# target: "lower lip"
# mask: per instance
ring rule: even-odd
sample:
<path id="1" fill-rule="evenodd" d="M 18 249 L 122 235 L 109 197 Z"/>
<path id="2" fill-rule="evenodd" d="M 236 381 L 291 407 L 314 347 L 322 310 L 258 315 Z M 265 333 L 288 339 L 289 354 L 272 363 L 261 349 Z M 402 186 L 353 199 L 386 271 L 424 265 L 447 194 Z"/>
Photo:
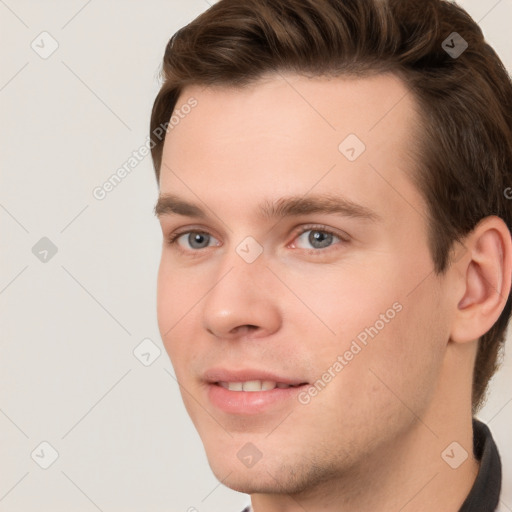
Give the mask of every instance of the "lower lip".
<path id="1" fill-rule="evenodd" d="M 285 402 L 295 399 L 300 392 L 309 385 L 305 384 L 300 386 L 285 388 L 276 388 L 266 391 L 231 391 L 217 384 L 208 384 L 208 397 L 211 403 L 223 411 L 230 414 L 256 414 L 264 412 L 278 405 L 282 407 Z"/>

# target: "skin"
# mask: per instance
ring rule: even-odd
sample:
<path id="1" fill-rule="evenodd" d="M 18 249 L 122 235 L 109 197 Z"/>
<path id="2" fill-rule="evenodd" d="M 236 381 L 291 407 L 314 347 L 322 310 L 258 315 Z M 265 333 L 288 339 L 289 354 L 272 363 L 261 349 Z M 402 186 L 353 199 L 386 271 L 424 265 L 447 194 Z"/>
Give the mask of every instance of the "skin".
<path id="1" fill-rule="evenodd" d="M 251 495 L 254 512 L 337 511 L 457 511 L 469 492 L 479 468 L 472 454 L 471 381 L 478 338 L 494 324 L 504 307 L 511 280 L 511 238 L 505 223 L 497 217 L 486 217 L 455 251 L 454 262 L 444 275 L 435 275 L 427 243 L 425 202 L 408 177 L 416 169 L 412 156 L 419 116 L 414 98 L 396 76 L 380 75 L 364 78 L 312 78 L 279 74 L 267 76 L 246 88 L 188 86 L 182 93 L 176 108 L 194 96 L 198 105 L 166 135 L 160 181 L 160 194 L 172 193 L 209 211 L 206 220 L 167 214 L 159 215 L 164 240 L 158 278 L 158 320 L 161 336 L 176 373 L 184 403 L 204 445 L 212 472 L 228 487 Z M 403 307 L 386 325 L 306 406 L 293 399 L 272 412 L 249 416 L 226 414 L 209 403 L 201 373 L 213 366 L 261 368 L 314 383 L 349 349 L 353 340 L 397 302 Z M 272 220 L 261 219 L 255 212 L 260 202 L 294 194 L 303 195 L 334 193 L 373 210 L 381 218 L 377 222 L 322 213 Z M 346 239 L 333 237 L 325 249 L 298 231 L 311 224 L 327 227 Z M 367 149 L 352 163 L 337 148 L 350 132 L 365 143 Z M 234 249 L 249 235 L 258 241 L 264 252 L 252 263 L 246 263 Z M 204 248 L 194 248 L 185 234 L 174 246 L 165 241 L 174 232 L 187 229 L 209 232 Z M 470 456 L 455 470 L 440 455 L 454 441 Z M 248 441 L 258 448 L 263 457 L 249 469 L 238 460 L 237 453 Z"/>

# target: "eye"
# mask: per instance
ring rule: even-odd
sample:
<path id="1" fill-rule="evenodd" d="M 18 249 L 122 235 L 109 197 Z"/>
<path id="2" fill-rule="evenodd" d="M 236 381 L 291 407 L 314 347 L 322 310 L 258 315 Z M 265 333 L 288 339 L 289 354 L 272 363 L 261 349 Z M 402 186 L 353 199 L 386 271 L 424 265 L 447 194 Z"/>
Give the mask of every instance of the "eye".
<path id="1" fill-rule="evenodd" d="M 328 249 L 337 242 L 348 243 L 349 240 L 334 232 L 324 226 L 305 226 L 301 230 L 295 237 L 292 246 L 307 250 L 314 253 L 324 252 L 321 249 Z M 199 253 L 202 249 L 206 249 L 212 245 L 219 245 L 218 240 L 207 232 L 199 230 L 190 230 L 174 233 L 168 237 L 168 245 L 175 246 L 182 252 L 194 252 Z M 299 243 L 294 243 L 296 239 Z M 211 242 L 218 242 L 212 244 Z"/>
<path id="2" fill-rule="evenodd" d="M 188 232 L 176 233 L 172 234 L 168 241 L 169 245 L 177 245 L 184 250 L 196 250 L 203 249 L 208 247 L 211 240 L 216 240 L 213 236 L 208 233 L 201 231 L 186 231 Z M 183 239 L 183 243 L 184 244 L 180 243 L 180 239 Z"/>
<path id="3" fill-rule="evenodd" d="M 311 249 L 323 249 L 328 248 L 334 244 L 332 243 L 337 241 L 344 242 L 348 242 L 348 241 L 332 231 L 322 226 L 313 227 L 309 226 L 302 229 L 298 236 L 295 238 L 301 243 L 310 244 L 310 247 L 300 247 L 298 248 Z"/>

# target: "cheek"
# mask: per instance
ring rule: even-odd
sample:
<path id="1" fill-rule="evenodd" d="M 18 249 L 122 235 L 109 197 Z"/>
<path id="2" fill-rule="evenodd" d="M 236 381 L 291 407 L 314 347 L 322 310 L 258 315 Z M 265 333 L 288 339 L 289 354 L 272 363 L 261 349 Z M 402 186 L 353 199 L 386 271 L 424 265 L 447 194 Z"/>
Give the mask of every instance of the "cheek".
<path id="1" fill-rule="evenodd" d="M 208 352 L 208 344 L 205 345 L 201 309 L 202 302 L 211 285 L 205 272 L 200 273 L 197 269 L 180 269 L 164 254 L 160 263 L 157 280 L 157 320 L 161 338 L 174 370 L 177 380 L 190 392 L 194 392 L 191 371 L 196 361 L 203 354 Z M 190 396 L 180 388 L 184 404 L 190 415 L 193 414 L 194 401 L 189 405 Z"/>
<path id="2" fill-rule="evenodd" d="M 294 317 L 294 323 L 301 323 L 301 332 L 309 327 L 317 333 L 311 339 L 322 337 L 322 344 L 337 349 L 341 349 L 366 328 L 378 321 L 380 315 L 391 309 L 389 315 L 396 315 L 392 305 L 399 299 L 400 288 L 396 283 L 401 281 L 391 278 L 392 271 L 384 272 L 381 265 L 375 265 L 370 262 L 356 263 L 347 260 L 331 266 L 323 265 L 313 266 L 303 269 L 299 267 L 287 271 L 285 278 L 294 292 L 295 297 L 291 296 L 287 302 L 283 302 L 283 309 Z M 371 268 L 378 268 L 378 271 L 372 272 Z M 304 342 L 309 338 L 303 336 Z M 386 281 L 383 276 L 388 276 Z"/>
<path id="3" fill-rule="evenodd" d="M 412 417 L 410 410 L 419 415 L 426 410 L 435 391 L 442 366 L 447 339 L 447 332 L 444 314 L 434 291 L 426 285 L 424 289 L 415 291 L 412 295 L 400 297 L 401 311 L 373 338 L 368 343 L 368 347 L 362 351 L 357 364 L 345 374 L 349 398 L 358 393 L 366 407 L 397 423 L 409 421 Z M 366 393 L 361 393 L 362 388 Z"/>
<path id="4" fill-rule="evenodd" d="M 191 287 L 186 285 L 185 281 L 181 273 L 173 271 L 170 264 L 162 258 L 158 272 L 157 285 L 157 318 L 161 339 L 175 369 L 181 366 L 175 364 L 177 358 L 182 358 L 184 355 L 179 352 L 187 347 L 187 343 L 178 343 L 181 330 L 181 336 L 183 339 L 183 328 L 187 321 L 187 316 L 191 314 L 191 307 L 195 303 Z"/>
<path id="5" fill-rule="evenodd" d="M 344 359 L 343 368 L 327 385 L 308 406 L 310 415 L 323 417 L 326 425 L 335 425 L 347 435 L 347 442 L 353 443 L 354 449 L 368 450 L 380 440 L 396 436 L 415 420 L 415 414 L 420 416 L 427 409 L 435 389 L 443 358 L 442 332 L 432 328 L 427 314 L 418 303 L 411 304 L 402 298 L 403 309 L 373 337 L 368 336 L 366 345 L 358 342 L 359 348 L 350 348 L 351 341 L 358 338 L 350 336 L 339 341 L 337 346 L 330 345 L 330 353 L 323 351 L 322 360 L 318 360 L 319 379 L 334 364 L 340 354 Z M 375 325 L 373 311 L 366 316 L 368 320 L 364 327 Z M 359 324 L 350 326 L 353 332 L 361 332 Z M 436 319 L 433 309 L 430 320 Z M 352 359 L 346 359 L 346 350 Z"/>
<path id="6" fill-rule="evenodd" d="M 178 269 L 171 258 L 167 257 L 164 250 L 161 259 L 157 279 L 157 316 L 161 334 L 166 334 L 171 328 L 174 332 L 174 326 L 178 326 L 182 319 L 193 312 L 193 307 L 201 298 L 206 291 L 201 287 L 201 277 L 190 273 L 185 270 Z"/>
<path id="7" fill-rule="evenodd" d="M 320 340 L 313 346 L 317 378 L 329 371 L 335 375 L 320 401 L 323 405 L 336 404 L 336 410 L 343 411 L 351 410 L 355 421 L 372 421 L 372 414 L 378 412 L 384 416 L 410 414 L 400 399 L 411 407 L 424 408 L 435 388 L 443 360 L 448 333 L 446 315 L 434 281 L 429 277 L 415 289 L 421 275 L 428 275 L 428 270 L 422 273 L 401 263 L 388 265 L 385 272 L 382 265 L 368 268 L 378 268 L 378 272 L 367 271 L 363 273 L 355 268 L 350 272 L 333 269 L 331 278 L 310 276 L 297 287 L 297 294 L 323 322 L 324 326 L 311 314 L 297 316 L 298 309 L 294 309 L 298 323 L 296 328 L 307 335 L 302 340 Z M 315 325 L 316 337 L 308 332 L 307 325 Z M 329 333 L 326 324 L 335 334 Z"/>
<path id="8" fill-rule="evenodd" d="M 173 318 L 175 310 L 175 291 L 178 284 L 173 279 L 174 276 L 168 271 L 167 266 L 163 261 L 161 261 L 158 273 L 157 282 L 157 319 L 161 337 L 165 345 L 167 336 L 166 333 L 174 324 Z"/>

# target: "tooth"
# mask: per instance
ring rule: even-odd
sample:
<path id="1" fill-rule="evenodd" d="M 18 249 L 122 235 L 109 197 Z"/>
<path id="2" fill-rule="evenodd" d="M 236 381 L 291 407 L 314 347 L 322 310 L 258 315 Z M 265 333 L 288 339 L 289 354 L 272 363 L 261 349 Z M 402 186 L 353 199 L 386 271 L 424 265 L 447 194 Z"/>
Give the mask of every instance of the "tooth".
<path id="1" fill-rule="evenodd" d="M 253 381 L 248 381 L 243 383 L 243 391 L 261 391 L 262 389 L 260 380 L 255 380 Z"/>
<path id="2" fill-rule="evenodd" d="M 273 381 L 268 381 L 252 380 L 254 381 L 238 382 L 233 382 L 219 381 L 218 384 L 222 387 L 231 391 L 245 391 L 250 392 L 267 391 L 275 389 L 276 387 L 281 389 L 286 388 L 292 387 L 291 385 L 284 383 L 277 383 Z"/>

